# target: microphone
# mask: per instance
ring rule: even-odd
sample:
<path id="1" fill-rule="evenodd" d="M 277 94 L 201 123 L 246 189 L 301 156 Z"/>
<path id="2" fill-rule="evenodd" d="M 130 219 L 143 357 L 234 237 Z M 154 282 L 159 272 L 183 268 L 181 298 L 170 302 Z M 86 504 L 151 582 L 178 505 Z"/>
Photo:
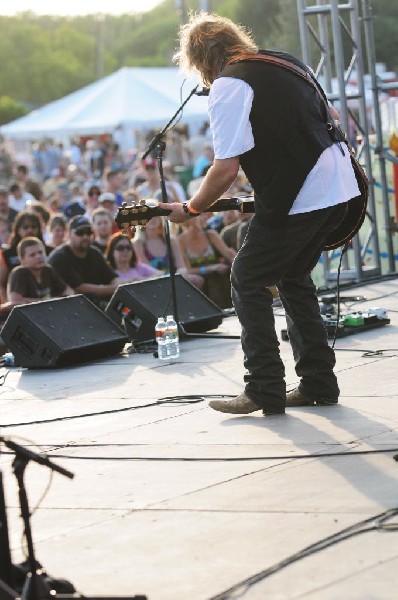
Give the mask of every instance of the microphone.
<path id="1" fill-rule="evenodd" d="M 203 88 L 199 88 L 195 93 L 195 95 L 200 96 L 209 96 L 210 90 L 209 88 L 201 87 Z"/>

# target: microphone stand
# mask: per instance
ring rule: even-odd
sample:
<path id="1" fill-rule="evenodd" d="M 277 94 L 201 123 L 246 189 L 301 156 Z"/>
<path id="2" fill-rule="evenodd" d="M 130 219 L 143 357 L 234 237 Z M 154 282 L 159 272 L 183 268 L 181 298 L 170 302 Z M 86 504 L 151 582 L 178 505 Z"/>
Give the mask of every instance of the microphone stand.
<path id="1" fill-rule="evenodd" d="M 33 452 L 8 439 L 0 437 L 0 440 L 7 446 L 15 452 L 15 458 L 12 463 L 13 467 L 13 471 L 16 477 L 18 485 L 21 514 L 24 524 L 24 528 L 28 551 L 28 562 L 30 570 L 27 576 L 22 592 L 22 600 L 44 600 L 53 597 L 51 591 L 42 575 L 35 557 L 34 547 L 30 522 L 30 512 L 27 494 L 24 482 L 24 476 L 25 470 L 30 460 L 46 466 L 53 470 L 58 472 L 63 475 L 70 478 L 74 477 L 73 473 L 55 464 L 48 458 Z"/>
<path id="2" fill-rule="evenodd" d="M 181 112 L 186 104 L 199 88 L 199 85 L 194 87 L 175 113 L 161 131 L 154 136 L 141 158 L 144 160 L 151 152 L 155 151 L 160 178 L 162 199 L 162 203 L 168 203 L 168 197 L 163 168 L 163 154 L 166 147 L 164 137 L 170 126 Z M 177 299 L 175 277 L 176 269 L 172 253 L 169 222 L 168 219 L 165 219 L 164 229 L 170 272 L 170 281 L 172 301 L 174 319 L 178 326 L 180 335 L 185 333 L 179 321 L 178 314 L 178 304 Z"/>

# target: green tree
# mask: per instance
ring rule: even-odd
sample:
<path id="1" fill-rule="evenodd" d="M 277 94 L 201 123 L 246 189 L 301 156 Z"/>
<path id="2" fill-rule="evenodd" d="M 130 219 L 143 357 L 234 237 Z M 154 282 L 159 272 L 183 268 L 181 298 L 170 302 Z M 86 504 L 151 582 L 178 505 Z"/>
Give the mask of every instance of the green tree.
<path id="1" fill-rule="evenodd" d="M 14 99 L 8 96 L 0 96 L 0 125 L 3 125 L 23 116 L 28 112 L 25 106 L 20 103 Z"/>

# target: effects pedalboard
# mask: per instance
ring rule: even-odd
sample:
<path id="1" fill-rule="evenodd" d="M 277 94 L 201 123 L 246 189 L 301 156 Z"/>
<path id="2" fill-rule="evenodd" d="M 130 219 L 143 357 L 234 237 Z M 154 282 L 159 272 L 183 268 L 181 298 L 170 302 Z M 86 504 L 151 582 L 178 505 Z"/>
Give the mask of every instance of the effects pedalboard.
<path id="1" fill-rule="evenodd" d="M 387 310 L 379 307 L 374 307 L 361 311 L 352 312 L 341 315 L 337 325 L 337 316 L 330 314 L 322 314 L 322 316 L 329 338 L 340 338 L 387 325 L 391 323 L 388 317 Z M 288 341 L 287 329 L 281 330 L 281 340 Z"/>

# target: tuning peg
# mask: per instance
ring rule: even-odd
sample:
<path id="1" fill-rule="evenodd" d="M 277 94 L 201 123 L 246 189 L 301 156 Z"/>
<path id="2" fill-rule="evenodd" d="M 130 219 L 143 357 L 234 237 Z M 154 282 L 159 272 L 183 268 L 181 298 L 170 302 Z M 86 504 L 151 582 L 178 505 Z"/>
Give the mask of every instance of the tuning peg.
<path id="1" fill-rule="evenodd" d="M 146 206 L 146 202 L 145 199 L 141 199 L 139 202 L 140 206 L 144 206 L 142 207 Z"/>
<path id="2" fill-rule="evenodd" d="M 121 206 L 122 208 L 126 208 L 127 206 L 127 202 L 123 201 Z"/>
<path id="3" fill-rule="evenodd" d="M 135 226 L 131 226 L 130 229 L 131 234 L 133 237 L 136 231 L 136 227 Z"/>
<path id="4" fill-rule="evenodd" d="M 141 225 L 140 227 L 140 231 L 145 231 L 146 228 L 145 225 Z"/>

